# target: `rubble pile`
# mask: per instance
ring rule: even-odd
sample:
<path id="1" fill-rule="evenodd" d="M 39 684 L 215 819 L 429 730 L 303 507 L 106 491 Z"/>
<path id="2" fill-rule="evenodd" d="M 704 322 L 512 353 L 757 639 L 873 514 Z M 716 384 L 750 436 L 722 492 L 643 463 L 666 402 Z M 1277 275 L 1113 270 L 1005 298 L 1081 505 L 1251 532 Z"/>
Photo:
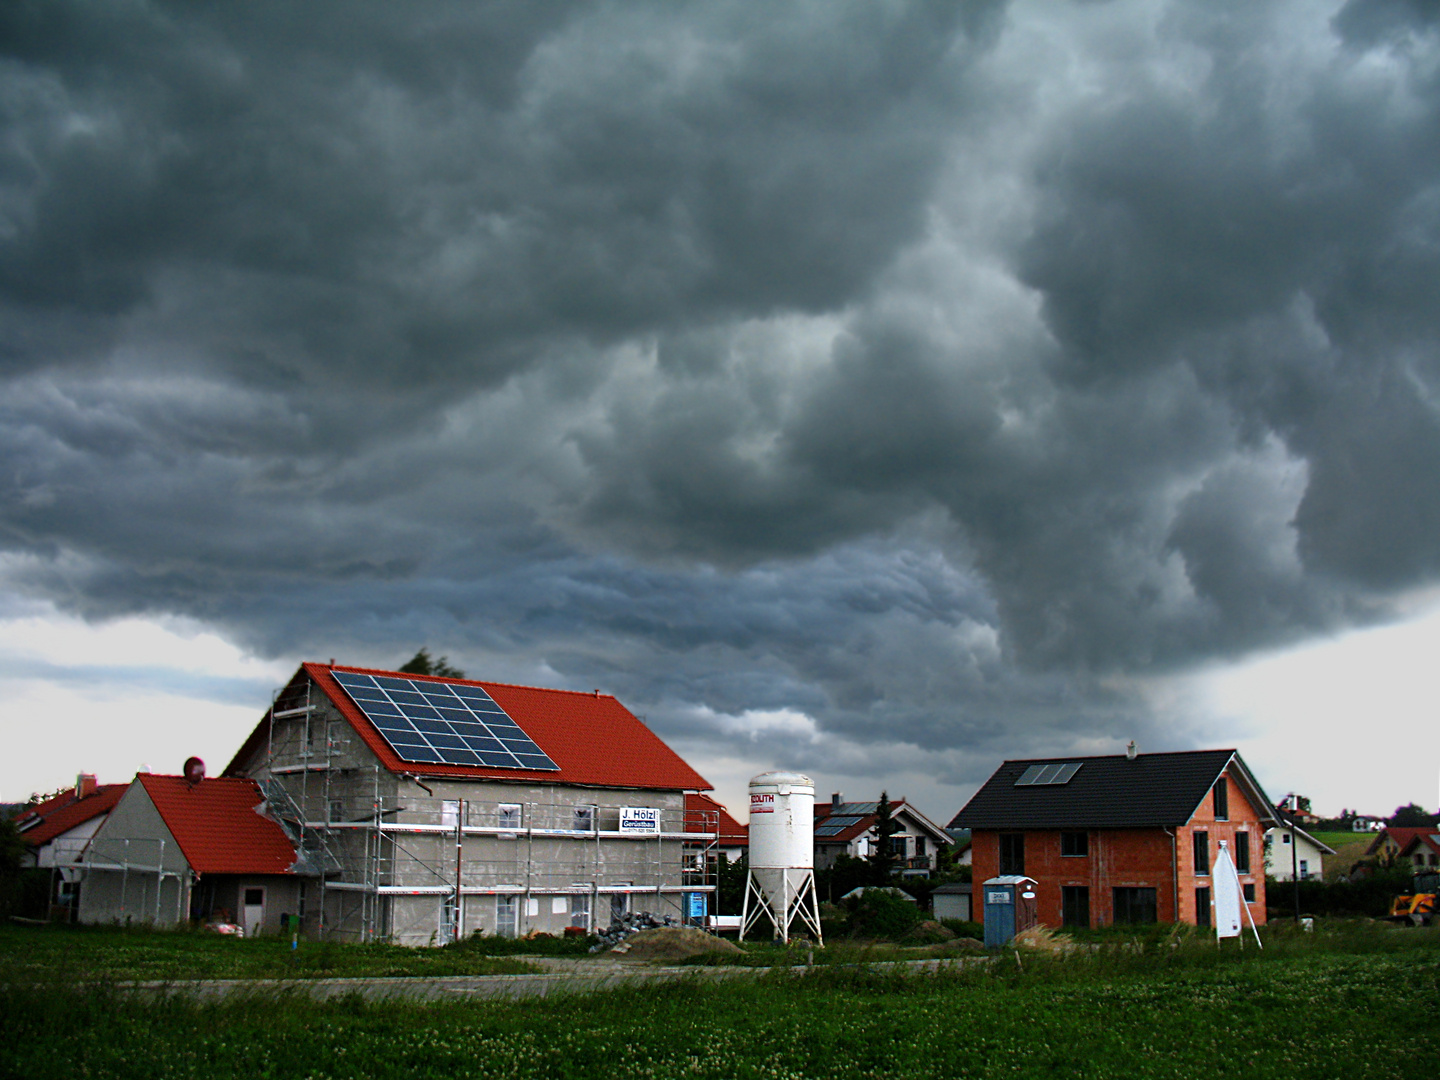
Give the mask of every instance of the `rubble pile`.
<path id="1" fill-rule="evenodd" d="M 624 945 L 625 939 L 643 930 L 664 927 L 672 927 L 680 925 L 678 921 L 673 915 L 655 916 L 649 912 L 625 913 L 622 918 L 613 921 L 608 929 L 599 933 L 597 943 L 591 946 L 589 951 L 593 953 L 603 950 L 611 950 L 622 953 L 628 951 L 628 945 Z"/>

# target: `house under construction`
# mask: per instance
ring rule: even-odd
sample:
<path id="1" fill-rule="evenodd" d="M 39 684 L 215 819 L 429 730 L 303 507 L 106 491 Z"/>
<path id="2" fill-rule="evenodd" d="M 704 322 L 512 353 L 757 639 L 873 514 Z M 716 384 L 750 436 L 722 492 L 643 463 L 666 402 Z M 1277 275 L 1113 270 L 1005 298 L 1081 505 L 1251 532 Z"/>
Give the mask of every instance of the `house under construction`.
<path id="1" fill-rule="evenodd" d="M 307 879 L 305 910 L 293 911 L 307 935 L 358 941 L 385 940 L 409 944 L 440 943 L 478 932 L 506 936 L 603 927 L 630 910 L 694 918 L 705 914 L 715 887 L 712 854 L 719 832 L 714 811 L 686 810 L 685 793 L 708 789 L 709 784 L 611 695 L 551 690 L 307 663 L 299 669 L 228 766 L 224 775 L 252 778 L 266 796 L 268 812 L 290 833 L 299 856 L 292 872 Z"/>

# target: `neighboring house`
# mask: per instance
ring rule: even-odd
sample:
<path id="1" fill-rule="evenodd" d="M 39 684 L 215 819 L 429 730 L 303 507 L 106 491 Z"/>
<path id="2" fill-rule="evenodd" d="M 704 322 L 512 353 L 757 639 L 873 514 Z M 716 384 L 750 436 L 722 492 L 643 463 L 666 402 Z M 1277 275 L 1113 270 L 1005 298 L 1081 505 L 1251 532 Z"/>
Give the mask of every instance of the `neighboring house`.
<path id="1" fill-rule="evenodd" d="M 733 865 L 748 853 L 748 826 L 740 824 L 720 802 L 701 792 L 686 793 L 685 803 L 687 814 L 685 826 L 687 832 L 702 833 L 718 833 L 718 837 L 710 847 L 712 854 L 725 857 L 728 863 Z"/>
<path id="2" fill-rule="evenodd" d="M 74 864 L 86 843 L 116 804 L 128 785 L 124 784 L 99 785 L 93 774 L 79 774 L 74 788 L 30 808 L 16 818 L 16 826 L 27 848 L 26 865 L 34 867 L 68 867 Z"/>
<path id="3" fill-rule="evenodd" d="M 830 868 L 841 856 L 864 858 L 871 854 L 878 839 L 875 829 L 879 806 L 878 802 L 845 802 L 842 795 L 835 793 L 829 803 L 817 803 L 815 807 L 814 830 L 814 865 L 817 870 Z M 937 853 L 952 843 L 947 832 L 900 798 L 890 803 L 892 820 L 900 829 L 891 835 L 890 843 L 897 857 L 901 875 L 926 877 L 934 867 Z"/>
<path id="4" fill-rule="evenodd" d="M 1011 761 L 1002 764 L 949 825 L 972 829 L 973 873 L 976 884 L 1001 875 L 1025 875 L 1036 881 L 1038 921 L 1046 926 L 1086 926 L 1154 922 L 1213 923 L 1212 866 L 1221 842 L 1226 844 L 1238 869 L 1251 917 L 1258 924 L 1265 922 L 1263 831 L 1278 824 L 1270 801 L 1238 754 L 1230 750 L 1135 755 L 1097 757 Z"/>
<path id="5" fill-rule="evenodd" d="M 298 852 L 277 820 L 266 812 L 265 797 L 251 778 L 199 778 L 139 773 L 87 845 L 82 860 L 85 877 L 79 903 L 79 921 L 86 923 L 144 923 L 168 927 L 192 920 L 240 923 L 247 935 L 279 932 L 282 914 L 304 915 L 306 880 L 294 871 Z"/>
<path id="6" fill-rule="evenodd" d="M 1440 829 L 1435 826 L 1403 827 L 1399 826 L 1388 826 L 1378 834 L 1366 851 L 1366 856 L 1384 865 L 1390 865 L 1399 857 L 1411 858 L 1412 865 L 1417 868 L 1438 865 L 1428 860 L 1439 850 L 1432 847 L 1431 837 L 1440 833 Z M 1416 856 L 1425 856 L 1424 864 L 1416 862 Z"/>
<path id="7" fill-rule="evenodd" d="M 17 818 L 16 825 L 26 849 L 23 866 L 52 868 L 51 917 L 74 919 L 82 874 L 77 864 L 84 847 L 128 788 L 126 784 L 99 785 L 93 774 L 79 774 L 74 788 L 28 809 Z"/>
<path id="8" fill-rule="evenodd" d="M 954 919 L 965 921 L 972 921 L 973 884 L 969 883 L 957 882 L 938 886 L 931 892 L 932 912 L 935 920 Z"/>
<path id="9" fill-rule="evenodd" d="M 703 907 L 703 893 L 714 890 L 712 814 L 687 811 L 686 795 L 711 786 L 611 695 L 534 688 L 308 663 L 299 669 L 225 770 L 225 775 L 255 779 L 302 854 L 297 872 L 311 876 L 303 932 L 348 940 L 388 940 L 405 944 L 441 943 L 478 932 L 501 936 L 600 928 L 631 910 L 684 915 Z"/>
<path id="10" fill-rule="evenodd" d="M 1385 823 L 1382 819 L 1360 816 L 1356 816 L 1351 823 L 1351 831 L 1356 832 L 1381 832 L 1386 828 Z"/>
<path id="11" fill-rule="evenodd" d="M 1409 859 L 1413 870 L 1435 870 L 1440 867 L 1440 828 L 1433 826 L 1413 837 L 1400 852 L 1400 857 Z"/>
<path id="12" fill-rule="evenodd" d="M 970 866 L 972 859 L 972 838 L 970 829 L 956 829 L 946 828 L 946 833 L 951 838 L 952 848 L 949 859 L 954 866 Z"/>
<path id="13" fill-rule="evenodd" d="M 1300 880 L 1323 879 L 1323 857 L 1337 852 L 1298 826 L 1287 821 L 1282 817 L 1280 824 L 1266 832 L 1265 864 L 1267 876 L 1279 881 L 1292 881 L 1297 870 Z"/>

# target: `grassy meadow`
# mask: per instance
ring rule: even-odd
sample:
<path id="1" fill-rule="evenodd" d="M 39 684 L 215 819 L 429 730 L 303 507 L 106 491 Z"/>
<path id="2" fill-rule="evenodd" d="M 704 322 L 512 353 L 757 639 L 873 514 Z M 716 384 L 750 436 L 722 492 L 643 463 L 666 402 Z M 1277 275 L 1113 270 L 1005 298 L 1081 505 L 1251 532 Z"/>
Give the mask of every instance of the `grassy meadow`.
<path id="1" fill-rule="evenodd" d="M 428 1004 L 366 1003 L 357 997 L 321 1004 L 277 992 L 200 1005 L 177 996 L 138 1001 L 105 979 L 81 985 L 67 979 L 37 980 L 10 935 L 0 967 L 0 1076 L 345 1078 L 712 1077 L 960 1077 L 964 1076 L 1189 1077 L 1199 1072 L 1254 1078 L 1362 1076 L 1414 1080 L 1417 1062 L 1433 1061 L 1440 1046 L 1434 1003 L 1440 999 L 1440 932 L 1353 926 L 1303 935 L 1281 927 L 1268 932 L 1266 950 L 1162 933 L 1114 941 L 1066 955 L 1002 953 L 991 962 L 928 975 L 868 963 L 773 971 L 755 979 L 712 983 L 703 978 L 592 994 L 519 1001 L 474 1000 Z"/>

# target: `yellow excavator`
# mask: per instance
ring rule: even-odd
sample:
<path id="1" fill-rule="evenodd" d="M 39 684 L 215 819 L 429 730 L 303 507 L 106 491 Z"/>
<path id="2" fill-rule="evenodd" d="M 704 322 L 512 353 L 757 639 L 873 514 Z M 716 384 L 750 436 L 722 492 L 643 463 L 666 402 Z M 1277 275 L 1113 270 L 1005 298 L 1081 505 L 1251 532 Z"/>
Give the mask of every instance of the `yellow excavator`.
<path id="1" fill-rule="evenodd" d="M 1431 925 L 1440 909 L 1440 873 L 1431 871 L 1414 875 L 1409 893 L 1396 896 L 1386 917 L 1389 921 L 1417 926 Z"/>

